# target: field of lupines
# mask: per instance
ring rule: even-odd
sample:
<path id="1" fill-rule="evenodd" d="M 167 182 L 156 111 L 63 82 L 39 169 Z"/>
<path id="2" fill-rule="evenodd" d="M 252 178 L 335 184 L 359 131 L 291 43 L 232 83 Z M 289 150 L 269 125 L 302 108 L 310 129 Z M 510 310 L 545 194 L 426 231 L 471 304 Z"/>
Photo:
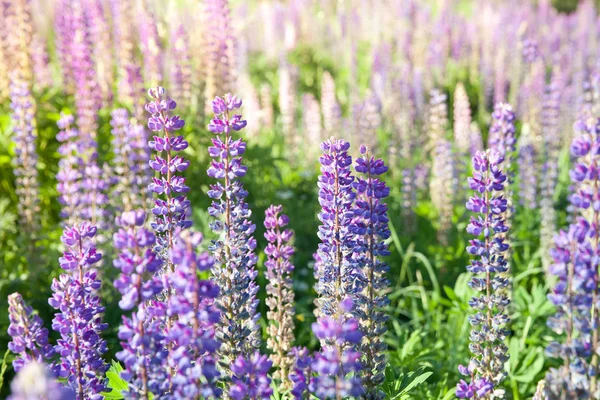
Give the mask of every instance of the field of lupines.
<path id="1" fill-rule="evenodd" d="M 559 13 L 549 1 L 292 0 L 285 2 L 265 0 L 3 0 L 0 5 L 0 349 L 0 398 L 21 399 L 410 399 L 599 399 L 600 308 L 600 20 L 591 0 L 569 13 Z"/>

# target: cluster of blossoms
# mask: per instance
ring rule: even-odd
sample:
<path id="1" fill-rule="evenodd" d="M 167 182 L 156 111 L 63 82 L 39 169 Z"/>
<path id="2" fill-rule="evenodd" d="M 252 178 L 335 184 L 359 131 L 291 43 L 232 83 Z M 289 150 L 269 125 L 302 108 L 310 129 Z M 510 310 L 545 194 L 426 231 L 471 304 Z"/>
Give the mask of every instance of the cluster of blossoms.
<path id="1" fill-rule="evenodd" d="M 272 363 L 267 356 L 261 354 L 257 351 L 247 359 L 241 356 L 237 358 L 231 367 L 232 377 L 233 383 L 228 394 L 233 400 L 256 399 L 269 399 L 273 393 L 271 386 L 271 380 L 268 376 L 268 372 L 272 366 Z"/>
<path id="2" fill-rule="evenodd" d="M 48 330 L 43 327 L 43 322 L 39 316 L 33 313 L 33 309 L 25 303 L 22 297 L 19 293 L 14 293 L 8 296 L 9 310 L 8 308 L 10 324 L 8 329 L 8 333 L 13 339 L 8 345 L 9 350 L 17 355 L 12 364 L 15 372 L 19 372 L 25 365 L 33 361 L 43 363 L 51 358 L 54 353 L 54 349 L 48 342 Z"/>
<path id="3" fill-rule="evenodd" d="M 114 246 L 118 253 L 112 264 L 122 272 L 113 284 L 122 295 L 119 305 L 125 311 L 134 310 L 131 316 L 124 316 L 118 334 L 123 350 L 117 353 L 117 359 L 125 364 L 122 376 L 129 384 L 128 395 L 135 397 L 148 398 L 149 394 L 160 395 L 166 392 L 169 382 L 164 366 L 166 358 L 165 338 L 161 325 L 161 321 L 165 314 L 165 306 L 155 298 L 163 289 L 163 282 L 154 275 L 160 269 L 162 262 L 152 250 L 155 240 L 154 234 L 143 228 L 146 218 L 145 212 L 139 210 L 124 212 L 121 216 L 116 218 L 116 224 L 119 228 L 113 238 Z"/>
<path id="4" fill-rule="evenodd" d="M 54 279 L 52 285 L 53 296 L 49 300 L 49 304 L 59 312 L 55 314 L 51 327 L 62 335 L 53 350 L 60 355 L 60 361 L 56 366 L 56 372 L 58 376 L 67 380 L 67 384 L 79 398 L 102 399 L 101 393 L 107 389 L 104 375 L 108 368 L 101 356 L 107 351 L 106 343 L 99 334 L 108 327 L 102 320 L 104 309 L 97 294 L 101 284 L 96 271 L 91 268 L 103 257 L 90 242 L 96 234 L 96 227 L 85 222 L 65 229 L 60 239 L 67 249 L 59 260 L 60 265 L 67 273 L 61 275 L 58 279 Z"/>
<path id="5" fill-rule="evenodd" d="M 268 258 L 265 264 L 268 283 L 266 288 L 267 296 L 266 303 L 270 311 L 267 312 L 267 317 L 271 322 L 267 330 L 268 334 L 267 347 L 273 351 L 271 359 L 277 368 L 275 377 L 280 379 L 284 388 L 288 386 L 288 372 L 293 361 L 289 354 L 294 341 L 294 325 L 293 321 L 294 311 L 294 299 L 293 284 L 291 274 L 294 268 L 291 259 L 294 253 L 293 247 L 289 244 L 293 235 L 292 231 L 285 228 L 289 222 L 288 216 L 282 213 L 282 206 L 271 206 L 265 212 L 264 225 L 266 229 L 265 237 L 269 243 L 265 249 L 265 253 Z"/>
<path id="6" fill-rule="evenodd" d="M 260 346 L 258 315 L 256 311 L 258 303 L 256 296 L 258 287 L 255 281 L 257 274 L 255 267 L 257 260 L 255 253 L 256 241 L 253 235 L 256 226 L 250 221 L 251 212 L 245 199 L 248 194 L 244 188 L 240 179 L 246 175 L 247 167 L 242 164 L 242 157 L 247 147 L 241 138 L 235 140 L 231 134 L 244 128 L 247 122 L 238 114 L 230 114 L 241 107 L 242 101 L 236 97 L 228 94 L 223 98 L 218 97 L 211 103 L 215 116 L 207 128 L 216 135 L 212 140 L 213 146 L 209 147 L 209 154 L 212 160 L 207 172 L 210 177 L 219 181 L 211 185 L 208 194 L 213 201 L 208 211 L 214 219 L 211 223 L 211 228 L 218 237 L 210 247 L 215 259 L 215 264 L 212 270 L 213 281 L 219 286 L 221 293 L 215 304 L 221 313 L 216 336 L 221 343 L 219 352 L 222 368 L 225 374 L 231 375 L 230 367 L 240 355 L 247 358 Z"/>
<path id="7" fill-rule="evenodd" d="M 438 231 L 438 239 L 442 245 L 448 245 L 448 239 L 452 225 L 453 210 L 456 187 L 456 181 L 457 175 L 454 155 L 451 142 L 445 139 L 439 139 L 436 144 L 435 153 L 432 164 L 432 174 L 430 182 L 430 190 L 432 203 L 438 211 L 440 223 Z"/>
<path id="8" fill-rule="evenodd" d="M 39 224 L 39 185 L 38 180 L 36 142 L 34 101 L 26 82 L 21 80 L 13 80 L 10 87 L 11 109 L 11 116 L 14 125 L 13 138 L 15 145 L 14 171 L 16 178 L 15 192 L 19 199 L 18 209 L 23 229 L 27 230 L 27 235 L 37 235 L 36 229 Z"/>
<path id="9" fill-rule="evenodd" d="M 146 111 L 151 114 L 148 120 L 148 128 L 155 133 L 163 133 L 162 137 L 156 135 L 149 142 L 149 147 L 158 153 L 148 162 L 151 168 L 159 173 L 159 177 L 154 177 L 147 189 L 156 194 L 155 205 L 152 211 L 155 217 L 151 225 L 157 234 L 156 253 L 166 260 L 168 251 L 173 245 L 175 228 L 187 229 L 192 225 L 188 219 L 190 202 L 185 198 L 189 188 L 185 183 L 185 178 L 177 174 L 186 170 L 189 166 L 189 161 L 176 153 L 184 150 L 188 147 L 188 143 L 183 136 L 175 136 L 174 133 L 184 127 L 185 121 L 176 115 L 169 115 L 176 107 L 176 102 L 167 96 L 164 88 L 158 87 L 147 91 L 152 101 L 146 105 Z M 173 270 L 172 262 L 167 262 L 168 270 Z"/>
<path id="10" fill-rule="evenodd" d="M 505 377 L 504 365 L 508 358 L 508 351 L 505 341 L 508 332 L 505 327 L 509 320 L 505 310 L 510 302 L 505 291 L 510 282 L 506 275 L 508 269 L 504 254 L 508 249 L 508 245 L 504 242 L 503 235 L 507 230 L 504 214 L 507 208 L 507 201 L 503 195 L 506 177 L 502 169 L 503 156 L 498 151 L 491 150 L 477 154 L 473 159 L 473 178 L 469 178 L 469 185 L 475 193 L 466 204 L 467 210 L 480 215 L 472 216 L 466 231 L 474 236 L 466 250 L 479 258 L 472 261 L 467 271 L 475 275 L 469 282 L 469 286 L 482 294 L 473 297 L 468 303 L 477 312 L 468 318 L 472 327 L 470 337 L 470 349 L 473 354 L 468 367 L 460 366 L 458 372 L 470 378 L 470 384 L 462 380 L 457 384 L 456 395 L 460 398 L 478 398 L 493 399 L 503 396 L 503 389 L 497 387 Z"/>
<path id="11" fill-rule="evenodd" d="M 75 393 L 70 389 L 63 386 L 53 378 L 51 373 L 44 364 L 37 361 L 30 361 L 17 374 L 11 384 L 11 389 L 12 393 L 6 400 L 71 400 L 75 399 Z"/>
<path id="12" fill-rule="evenodd" d="M 80 196 L 83 161 L 80 156 L 82 150 L 82 143 L 78 141 L 79 133 L 74 127 L 74 117 L 71 115 L 62 114 L 57 124 L 60 130 L 57 135 L 57 139 L 61 144 L 58 150 L 61 156 L 59 163 L 59 170 L 57 174 L 57 189 L 60 194 L 59 199 L 62 206 L 61 216 L 67 224 L 71 223 L 78 219 L 81 214 L 81 200 Z"/>
<path id="13" fill-rule="evenodd" d="M 579 120 L 575 126 L 578 136 L 572 141 L 571 154 L 576 159 L 570 174 L 573 185 L 573 192 L 570 198 L 576 216 L 566 232 L 562 230 L 555 238 L 555 246 L 551 251 L 553 262 L 550 267 L 550 272 L 558 278 L 557 284 L 549 298 L 557 307 L 557 314 L 547 322 L 556 333 L 566 333 L 564 343 L 552 342 L 546 352 L 551 356 L 565 360 L 565 364 L 557 370 L 551 370 L 546 377 L 548 389 L 551 393 L 559 395 L 576 396 L 580 398 L 595 397 L 598 390 L 596 372 L 598 365 L 598 316 L 597 305 L 599 300 L 598 285 L 598 262 L 600 255 L 598 229 L 600 221 L 600 120 L 593 118 Z"/>
<path id="14" fill-rule="evenodd" d="M 173 374 L 171 381 L 171 395 L 176 399 L 197 399 L 213 397 L 219 398 L 222 390 L 216 386 L 216 380 L 219 376 L 215 356 L 220 344 L 216 338 L 216 324 L 221 316 L 214 303 L 219 294 L 219 287 L 212 281 L 198 279 L 198 273 L 209 271 L 215 262 L 209 252 L 196 252 L 201 245 L 203 238 L 201 233 L 186 231 L 178 231 L 174 247 L 170 250 L 169 255 L 175 266 L 174 272 L 168 276 L 168 283 L 172 293 L 166 305 L 166 315 L 173 321 L 168 329 L 169 353 L 168 365 Z"/>
<path id="15" fill-rule="evenodd" d="M 119 198 L 119 204 L 115 204 L 115 209 L 132 210 L 146 205 L 148 184 L 151 178 L 151 172 L 148 161 L 150 157 L 147 145 L 147 135 L 143 126 L 136 123 L 129 118 L 129 112 L 125 109 L 117 109 L 112 112 L 111 124 L 113 137 L 112 144 L 115 155 L 113 172 L 115 176 L 115 183 L 112 188 L 112 198 Z"/>
<path id="16" fill-rule="evenodd" d="M 324 151 L 320 158 L 321 168 L 321 174 L 319 178 L 319 201 L 321 208 L 318 218 L 321 223 L 318 234 L 321 241 L 318 248 L 318 261 L 315 265 L 315 273 L 318 279 L 315 289 L 318 295 L 316 302 L 317 308 L 315 312 L 317 316 L 331 316 L 338 319 L 341 315 L 339 305 L 344 298 L 345 288 L 353 286 L 352 265 L 349 256 L 352 250 L 350 226 L 352 217 L 351 210 L 355 197 L 352 185 L 354 178 L 351 172 L 352 158 L 348 153 L 351 144 L 343 140 L 333 138 L 322 143 L 320 148 Z"/>
<path id="17" fill-rule="evenodd" d="M 386 328 L 387 317 L 382 310 L 390 302 L 386 294 L 389 284 L 386 274 L 390 267 L 380 259 L 390 255 L 386 242 L 391 234 L 388 226 L 387 205 L 381 201 L 389 195 L 390 189 L 379 177 L 389 170 L 381 159 L 375 159 L 365 147 L 361 146 L 360 150 L 361 156 L 355 160 L 355 171 L 360 174 L 353 183 L 356 193 L 356 200 L 352 211 L 353 215 L 349 231 L 353 236 L 352 242 L 353 250 L 352 261 L 355 265 L 353 286 L 350 292 L 356 301 L 351 311 L 359 322 L 364 337 L 357 348 L 362 355 L 363 375 L 363 382 L 371 398 L 383 398 L 384 394 L 377 389 L 384 380 L 384 372 L 386 365 L 386 355 L 387 345 L 382 341 Z"/>

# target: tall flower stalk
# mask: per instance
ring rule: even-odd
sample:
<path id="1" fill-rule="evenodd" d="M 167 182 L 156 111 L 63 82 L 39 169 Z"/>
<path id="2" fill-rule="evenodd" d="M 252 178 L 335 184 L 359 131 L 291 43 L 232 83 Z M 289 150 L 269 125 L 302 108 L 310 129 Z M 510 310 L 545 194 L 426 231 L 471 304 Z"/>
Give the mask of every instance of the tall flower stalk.
<path id="1" fill-rule="evenodd" d="M 271 206 L 265 211 L 264 225 L 266 229 L 265 237 L 269 243 L 265 249 L 265 253 L 269 259 L 265 262 L 267 283 L 266 291 L 268 296 L 266 302 L 268 307 L 267 318 L 270 322 L 267 332 L 268 334 L 267 347 L 273 351 L 271 358 L 277 370 L 273 377 L 280 380 L 282 388 L 290 387 L 288 376 L 293 360 L 290 354 L 294 340 L 294 325 L 293 321 L 294 311 L 294 299 L 293 284 L 291 275 L 294 269 L 291 259 L 294 253 L 294 248 L 289 244 L 294 232 L 285 228 L 289 222 L 288 216 L 282 213 L 282 206 Z"/>
<path id="2" fill-rule="evenodd" d="M 227 94 L 224 98 L 216 97 L 211 104 L 215 115 L 208 127 L 209 131 L 215 134 L 208 152 L 212 159 L 207 172 L 210 177 L 219 181 L 211 186 L 208 194 L 213 200 L 208 212 L 214 219 L 210 227 L 218 237 L 210 247 L 215 259 L 215 264 L 212 270 L 212 278 L 219 287 L 221 292 L 215 304 L 222 314 L 217 329 L 217 338 L 222 344 L 219 352 L 221 368 L 226 375 L 231 375 L 231 365 L 240 355 L 247 359 L 260 346 L 259 323 L 259 315 L 256 311 L 258 303 L 256 296 L 258 287 L 255 281 L 257 274 L 255 267 L 257 260 L 255 253 L 256 241 L 253 236 L 255 225 L 250 221 L 251 211 L 245 200 L 248 193 L 243 187 L 241 179 L 246 175 L 247 167 L 242 164 L 242 156 L 246 149 L 246 145 L 241 138 L 234 139 L 233 134 L 246 127 L 246 121 L 238 114 L 232 114 L 242 106 L 242 101 L 235 96 Z"/>
<path id="3" fill-rule="evenodd" d="M 116 358 L 124 363 L 124 370 L 121 375 L 128 383 L 127 395 L 133 398 L 149 399 L 151 394 L 159 397 L 169 389 L 169 378 L 165 367 L 167 356 L 166 339 L 161 324 L 165 314 L 165 305 L 155 298 L 163 289 L 163 282 L 155 275 L 163 263 L 152 250 L 155 240 L 154 234 L 142 227 L 147 217 L 142 210 L 125 212 L 115 220 L 119 229 L 114 235 L 113 242 L 118 254 L 112 264 L 121 271 L 114 284 L 122 296 L 119 305 L 125 311 L 134 310 L 130 316 L 124 315 L 118 334 L 123 350 L 117 353 Z"/>
<path id="4" fill-rule="evenodd" d="M 32 362 L 47 363 L 54 354 L 54 349 L 48 342 L 48 330 L 43 327 L 43 321 L 23 299 L 19 293 L 14 293 L 8 296 L 9 309 L 8 309 L 10 324 L 8 330 L 8 334 L 12 337 L 12 341 L 8 345 L 8 349 L 17 356 L 12 363 L 14 370 L 18 373 L 23 367 Z"/>
<path id="5" fill-rule="evenodd" d="M 356 277 L 348 291 L 357 299 L 352 311 L 359 322 L 363 338 L 358 347 L 358 351 L 362 354 L 361 361 L 363 382 L 369 398 L 385 398 L 384 393 L 378 388 L 385 379 L 386 355 L 387 346 L 383 340 L 386 329 L 387 317 L 382 309 L 390 303 L 386 293 L 389 283 L 385 275 L 390 267 L 380 258 L 391 255 L 385 242 L 391 235 L 388 225 L 387 205 L 381 201 L 389 195 L 390 190 L 380 178 L 388 169 L 382 159 L 375 159 L 365 147 L 361 146 L 360 150 L 361 156 L 355 160 L 355 171 L 360 174 L 352 185 L 356 191 L 356 200 L 353 210 L 354 215 L 350 229 L 354 237 L 353 242 L 354 246 L 352 260 L 357 266 Z"/>
<path id="6" fill-rule="evenodd" d="M 149 191 L 156 195 L 155 206 L 152 210 L 155 220 L 150 224 L 157 236 L 157 242 L 154 250 L 165 262 L 166 272 L 174 272 L 173 262 L 169 258 L 168 251 L 173 248 L 175 239 L 174 233 L 177 228 L 185 229 L 190 227 L 192 222 L 188 220 L 190 203 L 185 196 L 189 189 L 185 182 L 185 178 L 177 174 L 186 170 L 189 166 L 189 161 L 176 153 L 184 150 L 188 147 L 188 143 L 183 136 L 176 136 L 175 132 L 183 128 L 185 121 L 176 115 L 170 115 L 176 107 L 176 102 L 167 96 L 165 88 L 159 87 L 148 90 L 148 94 L 152 101 L 146 105 L 146 111 L 151 114 L 148 120 L 148 128 L 157 134 L 148 142 L 149 148 L 157 152 L 149 164 L 152 169 L 160 174 L 154 178 L 148 187 Z"/>
<path id="7" fill-rule="evenodd" d="M 502 168 L 503 156 L 498 151 L 490 150 L 477 154 L 473 159 L 473 178 L 469 178 L 469 185 L 475 193 L 466 204 L 468 210 L 479 215 L 472 216 L 466 231 L 474 236 L 466 250 L 479 258 L 472 261 L 467 271 L 475 275 L 468 285 L 481 294 L 472 297 L 469 303 L 476 313 L 468 318 L 472 327 L 470 337 L 471 341 L 470 349 L 473 354 L 468 367 L 459 366 L 459 373 L 471 378 L 469 384 L 463 380 L 457 385 L 456 394 L 458 398 L 491 399 L 503 397 L 503 389 L 499 387 L 505 376 L 504 365 L 508 358 L 508 349 L 505 342 L 508 332 L 505 326 L 510 321 L 505 311 L 510 302 L 505 292 L 510 282 L 506 274 L 508 270 L 504 255 L 508 248 L 503 235 L 507 230 L 504 213 L 507 207 L 507 202 L 503 194 L 506 178 Z"/>
<path id="8" fill-rule="evenodd" d="M 13 140 L 15 144 L 14 172 L 16 177 L 15 192 L 19 199 L 18 210 L 21 221 L 21 226 L 33 244 L 33 237 L 38 234 L 37 229 L 39 225 L 39 188 L 37 164 L 38 157 L 36 149 L 36 137 L 34 101 L 26 82 L 21 80 L 12 80 L 10 92 L 11 102 L 11 116 L 14 125 L 13 132 Z"/>
<path id="9" fill-rule="evenodd" d="M 61 337 L 54 348 L 55 352 L 60 355 L 60 360 L 55 367 L 58 376 L 66 379 L 68 387 L 74 390 L 77 399 L 82 400 L 86 399 L 99 400 L 104 397 L 100 393 L 107 390 L 105 374 L 109 367 L 101 357 L 107 351 L 106 343 L 100 335 L 107 327 L 102 318 L 105 308 L 101 305 L 98 294 L 101 284 L 93 267 L 102 257 L 91 243 L 92 239 L 96 234 L 96 227 L 86 222 L 70 227 L 66 227 L 60 239 L 67 249 L 59 260 L 60 265 L 67 273 L 53 280 L 52 287 L 53 294 L 48 303 L 59 312 L 55 316 L 52 323 L 53 330 L 59 332 Z"/>

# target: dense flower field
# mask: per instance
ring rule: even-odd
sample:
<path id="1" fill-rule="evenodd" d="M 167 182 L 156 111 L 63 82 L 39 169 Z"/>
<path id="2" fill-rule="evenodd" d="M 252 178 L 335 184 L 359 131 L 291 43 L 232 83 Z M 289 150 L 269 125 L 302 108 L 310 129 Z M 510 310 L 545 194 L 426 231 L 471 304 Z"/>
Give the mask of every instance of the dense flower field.
<path id="1" fill-rule="evenodd" d="M 582 1 L 573 13 L 558 13 L 548 1 L 291 0 L 287 2 L 240 0 L 4 0 L 0 5 L 0 363 L 0 398 L 25 399 L 407 399 L 599 399 L 600 327 L 600 20 L 592 1 Z"/>

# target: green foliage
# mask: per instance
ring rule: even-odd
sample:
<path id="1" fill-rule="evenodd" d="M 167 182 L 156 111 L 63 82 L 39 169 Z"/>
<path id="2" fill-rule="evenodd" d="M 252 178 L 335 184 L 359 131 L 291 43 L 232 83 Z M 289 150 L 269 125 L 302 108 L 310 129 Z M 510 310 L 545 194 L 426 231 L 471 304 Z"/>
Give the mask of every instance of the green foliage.
<path id="1" fill-rule="evenodd" d="M 113 400 L 124 399 L 123 391 L 128 390 L 128 385 L 126 381 L 122 379 L 120 375 L 123 369 L 119 362 L 112 360 L 110 369 L 107 371 L 106 376 L 108 380 L 108 386 L 111 390 L 107 392 L 102 393 L 105 399 L 109 399 Z"/>

